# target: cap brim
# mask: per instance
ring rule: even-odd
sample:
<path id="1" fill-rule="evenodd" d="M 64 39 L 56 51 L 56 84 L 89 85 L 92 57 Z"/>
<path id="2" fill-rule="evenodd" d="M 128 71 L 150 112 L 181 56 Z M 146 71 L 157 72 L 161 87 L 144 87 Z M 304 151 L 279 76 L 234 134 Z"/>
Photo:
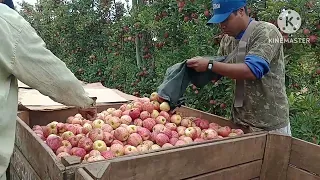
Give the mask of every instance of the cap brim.
<path id="1" fill-rule="evenodd" d="M 207 23 L 208 24 L 213 24 L 220 23 L 224 21 L 229 17 L 232 12 L 228 12 L 228 13 L 221 14 L 217 14 L 212 17 Z"/>

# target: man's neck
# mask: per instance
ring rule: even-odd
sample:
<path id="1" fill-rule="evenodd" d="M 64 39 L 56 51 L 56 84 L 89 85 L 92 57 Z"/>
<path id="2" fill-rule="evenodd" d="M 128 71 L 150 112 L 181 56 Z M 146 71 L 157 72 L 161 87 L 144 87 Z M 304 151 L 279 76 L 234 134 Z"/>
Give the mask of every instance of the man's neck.
<path id="1" fill-rule="evenodd" d="M 246 17 L 243 21 L 243 27 L 241 31 L 235 38 L 238 40 L 240 40 L 242 37 L 245 31 L 252 20 L 250 17 Z"/>

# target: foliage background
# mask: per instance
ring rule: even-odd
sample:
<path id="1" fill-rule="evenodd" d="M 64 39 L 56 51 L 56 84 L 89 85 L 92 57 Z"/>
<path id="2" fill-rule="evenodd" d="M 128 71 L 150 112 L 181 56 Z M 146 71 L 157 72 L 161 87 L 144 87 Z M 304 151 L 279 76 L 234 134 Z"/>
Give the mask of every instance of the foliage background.
<path id="1" fill-rule="evenodd" d="M 207 0 L 135 0 L 131 2 L 133 6 L 129 12 L 125 4 L 113 1 L 103 0 L 41 0 L 34 6 L 23 2 L 19 13 L 29 21 L 46 43 L 48 48 L 58 57 L 62 59 L 79 79 L 88 82 L 102 82 L 106 87 L 117 88 L 125 92 L 138 96 L 148 96 L 155 91 L 162 81 L 166 70 L 169 66 L 195 56 L 208 55 L 215 55 L 218 49 L 221 33 L 217 26 L 211 26 L 205 25 L 211 15 L 211 1 Z M 298 12 L 302 18 L 302 26 L 298 32 L 292 35 L 282 34 L 286 38 L 301 37 L 310 38 L 311 42 L 307 44 L 285 43 L 286 64 L 286 84 L 290 105 L 290 118 L 293 136 L 313 143 L 320 144 L 320 71 L 319 67 L 320 61 L 320 42 L 318 38 L 320 34 L 320 3 L 314 0 L 266 1 L 251 1 L 248 4 L 251 17 L 276 24 L 276 20 L 282 9 L 292 9 Z M 219 115 L 229 117 L 230 113 L 232 94 L 232 87 L 231 80 L 224 78 L 218 82 L 214 81 L 201 89 L 191 85 L 186 94 L 188 106 Z"/>

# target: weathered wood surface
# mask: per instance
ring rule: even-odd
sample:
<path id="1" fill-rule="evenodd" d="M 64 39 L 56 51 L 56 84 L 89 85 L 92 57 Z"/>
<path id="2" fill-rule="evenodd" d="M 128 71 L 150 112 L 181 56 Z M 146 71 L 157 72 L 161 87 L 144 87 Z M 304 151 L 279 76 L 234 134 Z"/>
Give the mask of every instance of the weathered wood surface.
<path id="1" fill-rule="evenodd" d="M 19 117 L 17 120 L 15 145 L 17 147 L 27 160 L 41 179 L 50 180 L 63 180 L 63 172 L 66 168 L 57 160 L 56 156 L 50 148 L 46 145 L 44 143 Z"/>
<path id="2" fill-rule="evenodd" d="M 196 177 L 184 179 L 187 180 L 236 180 L 247 180 L 259 177 L 262 163 L 262 160 L 257 160 L 259 161 L 255 161 L 247 163 L 232 167 L 221 170 L 203 175 L 198 176 Z"/>
<path id="3" fill-rule="evenodd" d="M 166 151 L 160 151 L 152 153 L 119 158 L 109 161 L 109 163 L 93 163 L 88 167 L 83 168 L 95 179 L 113 180 L 132 179 L 138 180 L 153 179 L 166 180 L 183 179 L 215 171 L 221 169 L 253 161 L 260 160 L 263 158 L 264 149 L 266 141 L 266 134 L 263 134 L 254 136 L 238 138 L 234 139 L 191 146 L 187 146 L 179 149 L 169 149 Z"/>
<path id="4" fill-rule="evenodd" d="M 291 146 L 291 138 L 290 136 L 286 136 L 275 133 L 269 133 L 267 137 L 267 141 L 265 151 L 263 163 L 261 173 L 260 179 L 263 180 L 282 180 L 286 179 L 287 170 L 289 161 Z"/>
<path id="5" fill-rule="evenodd" d="M 320 180 L 320 176 L 315 175 L 301 169 L 291 166 L 289 166 L 288 169 L 287 176 L 287 180 Z"/>
<path id="6" fill-rule="evenodd" d="M 16 172 L 17 173 L 16 176 L 17 176 L 24 180 L 42 180 L 34 170 L 33 168 L 29 163 L 24 156 L 16 146 L 13 151 L 13 153 L 10 160 L 10 163 L 12 167 Z"/>
<path id="7" fill-rule="evenodd" d="M 320 146 L 312 143 L 295 138 L 293 138 L 292 141 L 292 145 L 290 159 L 290 164 L 291 164 L 299 168 L 307 171 L 312 173 L 320 175 Z"/>

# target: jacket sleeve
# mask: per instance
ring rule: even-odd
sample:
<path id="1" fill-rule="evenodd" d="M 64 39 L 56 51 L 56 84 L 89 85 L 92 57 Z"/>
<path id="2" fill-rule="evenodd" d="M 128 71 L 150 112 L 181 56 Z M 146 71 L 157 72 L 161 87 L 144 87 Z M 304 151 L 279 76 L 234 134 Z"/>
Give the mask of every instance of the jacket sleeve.
<path id="1" fill-rule="evenodd" d="M 43 40 L 39 36 L 29 23 L 22 29 L 15 45 L 12 66 L 12 74 L 16 76 L 18 79 L 32 88 L 37 89 L 41 93 L 62 104 L 69 106 L 73 106 L 85 108 L 90 107 L 93 101 L 86 93 L 80 82 L 68 68 L 65 63 L 55 56 L 51 51 L 46 48 Z"/>

